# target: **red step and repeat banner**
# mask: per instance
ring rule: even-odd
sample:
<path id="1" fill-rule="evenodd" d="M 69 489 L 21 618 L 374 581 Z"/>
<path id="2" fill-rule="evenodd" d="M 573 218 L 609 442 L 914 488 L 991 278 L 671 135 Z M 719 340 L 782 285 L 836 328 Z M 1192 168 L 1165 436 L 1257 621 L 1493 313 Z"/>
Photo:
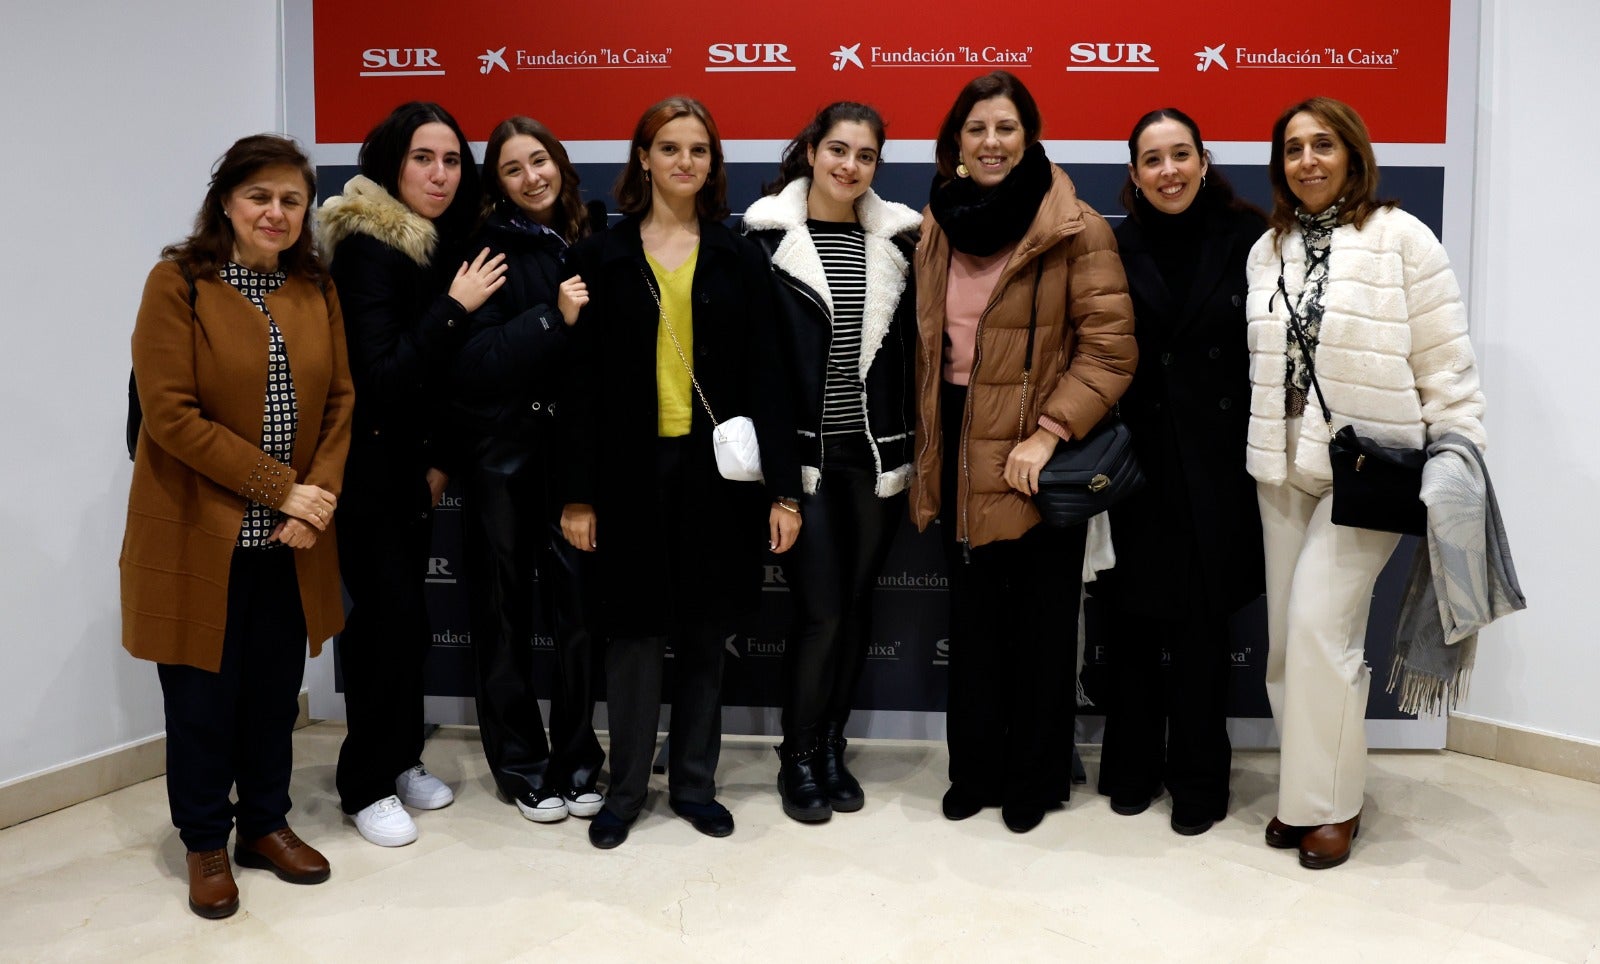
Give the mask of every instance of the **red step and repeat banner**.
<path id="1" fill-rule="evenodd" d="M 746 3 L 675 5 L 626 2 L 542 6 L 390 0 L 380 7 L 356 0 L 316 0 L 313 11 L 315 138 L 321 144 L 358 143 L 387 107 L 408 99 L 436 100 L 448 106 L 475 140 L 511 113 L 534 113 L 564 140 L 626 140 L 642 108 L 669 93 L 691 93 L 711 106 L 727 139 L 788 139 L 809 108 L 840 99 L 868 100 L 881 110 L 900 138 L 930 138 L 960 85 L 979 72 L 1002 68 L 1019 74 L 1045 108 L 1047 139 L 1123 140 L 1136 117 L 1155 106 L 1180 102 L 1215 141 L 1260 141 L 1278 108 L 1311 92 L 1359 104 L 1377 142 L 1444 143 L 1451 7 L 1449 0 L 1350 0 L 1320 14 L 1291 3 L 1238 3 L 1164 12 L 1112 3 L 1013 4 L 992 18 L 969 0 L 926 0 L 829 9 Z"/>
<path id="2" fill-rule="evenodd" d="M 1175 104 L 1196 118 L 1240 192 L 1262 204 L 1270 200 L 1264 165 L 1271 124 L 1285 105 L 1317 93 L 1347 100 L 1363 114 L 1379 147 L 1385 189 L 1464 252 L 1470 215 L 1477 0 L 1347 0 L 1335 10 L 1312 11 L 1276 1 L 1154 11 L 1147 6 L 1083 2 L 1009 6 L 995 17 L 970 2 L 931 0 L 822 8 L 711 2 L 680 6 L 628 1 L 558 7 L 463 0 L 443 6 L 419 0 L 285 0 L 288 130 L 312 147 L 330 194 L 353 172 L 357 144 L 396 103 L 419 98 L 443 103 L 478 145 L 501 119 L 519 113 L 538 117 L 563 139 L 581 171 L 586 197 L 604 199 L 638 115 L 660 97 L 683 92 L 703 100 L 716 116 L 729 158 L 730 202 L 738 212 L 776 169 L 779 149 L 822 105 L 840 98 L 872 102 L 889 121 L 891 142 L 874 187 L 882 195 L 920 208 L 925 202 L 936 128 L 962 84 L 980 73 L 1003 68 L 1021 76 L 1040 104 L 1051 157 L 1069 169 L 1084 199 L 1112 218 L 1121 215 L 1114 198 L 1126 174 L 1126 135 L 1137 117 L 1153 108 Z M 905 528 L 878 583 L 875 629 L 852 731 L 869 736 L 941 736 L 946 682 L 945 574 L 936 538 Z M 452 491 L 441 504 L 428 577 L 435 644 L 429 664 L 430 693 L 470 697 L 473 676 L 460 554 L 460 494 Z M 767 613 L 757 636 L 729 638 L 725 700 L 729 730 L 772 731 L 789 611 L 781 560 L 767 565 Z M 1232 710 L 1237 742 L 1258 745 L 1273 740 L 1262 683 L 1266 653 L 1263 604 L 1259 601 L 1235 618 Z M 1442 746 L 1443 727 L 1404 718 L 1377 686 L 1369 706 L 1369 735 L 1376 746 Z M 1369 663 L 1386 668 L 1409 543 L 1379 581 L 1368 640 Z M 1084 686 L 1092 700 L 1112 636 L 1089 601 Z M 469 701 L 435 701 L 432 715 L 442 723 L 470 719 Z M 320 715 L 339 716 L 343 707 L 330 680 L 316 707 Z M 540 620 L 532 646 L 547 655 L 553 643 Z M 1072 644 L 1070 600 L 1063 614 L 1063 646 Z"/>

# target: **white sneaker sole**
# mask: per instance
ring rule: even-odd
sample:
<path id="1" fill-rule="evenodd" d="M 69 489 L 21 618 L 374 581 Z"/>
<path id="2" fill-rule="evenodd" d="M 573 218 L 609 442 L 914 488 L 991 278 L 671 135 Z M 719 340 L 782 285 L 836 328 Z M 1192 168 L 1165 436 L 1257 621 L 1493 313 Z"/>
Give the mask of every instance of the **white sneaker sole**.
<path id="1" fill-rule="evenodd" d="M 566 801 L 566 808 L 572 816 L 583 818 L 593 817 L 603 809 L 604 803 L 604 796 L 591 803 L 576 802 L 570 799 Z"/>
<path id="2" fill-rule="evenodd" d="M 530 821 L 538 823 L 552 823 L 557 822 L 567 817 L 569 811 L 565 804 L 555 807 L 528 807 L 518 799 L 515 804 L 523 817 Z"/>
<path id="3" fill-rule="evenodd" d="M 422 810 L 437 810 L 449 806 L 455 800 L 453 792 L 446 795 L 435 795 L 431 797 L 421 797 L 404 794 L 396 794 L 404 805 L 413 809 Z"/>
<path id="4" fill-rule="evenodd" d="M 413 843 L 418 837 L 417 829 L 413 826 L 409 832 L 390 833 L 379 830 L 375 828 L 365 827 L 358 822 L 355 827 L 363 838 L 374 845 L 391 848 L 404 846 Z"/>

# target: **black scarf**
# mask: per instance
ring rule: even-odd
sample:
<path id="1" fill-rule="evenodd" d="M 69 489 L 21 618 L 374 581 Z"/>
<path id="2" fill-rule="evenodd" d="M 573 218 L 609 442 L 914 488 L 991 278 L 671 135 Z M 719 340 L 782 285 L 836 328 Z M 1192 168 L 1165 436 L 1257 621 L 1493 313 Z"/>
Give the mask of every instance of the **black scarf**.
<path id="1" fill-rule="evenodd" d="M 1036 216 L 1039 208 L 1052 183 L 1052 165 L 1041 144 L 1037 142 L 1026 150 L 1020 162 L 1000 184 L 986 191 L 969 178 L 957 178 L 941 184 L 937 174 L 930 194 L 930 210 L 955 250 L 971 256 L 986 257 L 1021 240 Z"/>

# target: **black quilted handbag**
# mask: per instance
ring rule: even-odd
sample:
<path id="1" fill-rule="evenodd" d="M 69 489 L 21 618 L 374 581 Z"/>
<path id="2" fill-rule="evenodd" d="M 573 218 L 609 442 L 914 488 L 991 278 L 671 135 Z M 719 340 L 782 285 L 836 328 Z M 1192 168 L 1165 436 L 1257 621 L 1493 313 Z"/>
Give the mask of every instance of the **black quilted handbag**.
<path id="1" fill-rule="evenodd" d="M 1132 433 L 1114 410 L 1083 438 L 1060 442 L 1051 458 L 1041 470 L 1034 502 L 1046 524 L 1063 527 L 1079 524 L 1117 504 L 1143 487 L 1146 481 L 1134 453 Z"/>
<path id="2" fill-rule="evenodd" d="M 1322 415 L 1330 433 L 1329 456 L 1332 473 L 1333 502 L 1330 519 L 1336 525 L 1420 536 L 1425 533 L 1427 524 L 1426 506 L 1420 499 L 1422 472 L 1428 457 L 1425 450 L 1385 446 L 1358 433 L 1348 424 L 1334 431 L 1332 415 L 1316 377 L 1312 351 L 1280 271 L 1279 292 L 1284 296 L 1289 316 L 1289 326 L 1301 348 Z"/>
<path id="3" fill-rule="evenodd" d="M 1082 439 L 1062 440 L 1040 472 L 1034 502 L 1045 524 L 1055 527 L 1066 527 L 1081 524 L 1133 494 L 1145 484 L 1145 478 L 1135 457 L 1132 434 L 1114 409 Z M 1024 433 L 1037 319 L 1037 292 L 1041 267 L 1036 261 L 1034 305 L 1030 313 L 1017 441 L 1021 442 Z"/>

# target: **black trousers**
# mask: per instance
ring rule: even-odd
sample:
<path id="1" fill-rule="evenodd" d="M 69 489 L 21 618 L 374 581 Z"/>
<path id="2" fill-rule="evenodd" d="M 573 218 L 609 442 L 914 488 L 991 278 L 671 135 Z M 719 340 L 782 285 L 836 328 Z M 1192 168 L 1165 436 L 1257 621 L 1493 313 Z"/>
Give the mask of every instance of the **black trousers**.
<path id="1" fill-rule="evenodd" d="M 864 435 L 824 438 L 822 478 L 816 493 L 802 497 L 803 530 L 796 544 L 782 559 L 793 605 L 793 617 L 784 656 L 785 691 L 782 722 L 785 743 L 802 747 L 814 742 L 825 725 L 845 726 L 864 665 L 872 626 L 872 602 L 876 581 L 906 511 L 905 494 L 880 499 L 875 495 L 876 471 Z"/>
<path id="2" fill-rule="evenodd" d="M 558 510 L 547 494 L 546 467 L 526 441 L 482 439 L 475 446 L 473 464 L 467 474 L 464 537 L 471 640 L 477 673 L 476 705 L 481 742 L 497 786 L 510 798 L 532 789 L 594 788 L 604 756 L 593 727 L 594 648 L 588 625 L 584 575 L 588 559 L 561 536 Z M 534 687 L 533 613 L 536 598 L 554 635 L 555 671 L 548 742 Z"/>
<path id="3" fill-rule="evenodd" d="M 1205 615 L 1175 620 L 1118 611 L 1107 652 L 1109 692 L 1099 787 L 1100 793 L 1131 801 L 1152 798 L 1164 784 L 1176 805 L 1219 816 L 1226 812 L 1232 748 L 1226 729 L 1228 680 L 1231 667 L 1227 615 Z M 1163 672 L 1163 651 L 1170 655 L 1170 666 Z"/>
<path id="4" fill-rule="evenodd" d="M 235 549 L 230 567 L 222 663 L 216 673 L 185 665 L 158 664 L 166 721 L 167 785 L 172 821 L 188 851 L 223 849 L 236 823 L 240 840 L 251 840 L 287 826 L 293 731 L 306 655 L 306 630 L 292 550 L 277 546 L 263 549 Z M 238 803 L 229 799 L 236 788 Z"/>
<path id="5" fill-rule="evenodd" d="M 340 508 L 336 510 L 341 575 L 351 606 L 336 647 L 345 691 L 347 734 L 340 751 L 335 779 L 343 811 L 350 815 L 395 792 L 396 776 L 419 763 L 423 739 L 423 663 L 432 640 L 423 591 L 431 542 L 431 512 L 372 513 Z"/>
<path id="6" fill-rule="evenodd" d="M 721 734 L 720 696 L 724 662 L 723 634 L 708 628 L 697 626 L 669 636 L 619 637 L 610 639 L 605 659 L 610 740 L 611 780 L 605 805 L 614 815 L 631 822 L 644 805 L 654 757 L 668 647 L 671 651 L 670 712 L 668 755 L 669 796 L 675 800 L 702 804 L 715 799 L 715 774 L 720 756 Z"/>
<path id="7" fill-rule="evenodd" d="M 1010 802 L 1049 805 L 1069 798 L 1076 703 L 1076 638 L 1086 531 L 1083 525 L 1061 530 L 1039 524 L 1019 538 L 968 548 L 956 543 L 957 518 L 956 477 L 965 388 L 945 384 L 942 393 L 945 445 L 941 523 L 950 580 L 949 698 L 946 723 L 951 782 L 990 804 Z"/>

